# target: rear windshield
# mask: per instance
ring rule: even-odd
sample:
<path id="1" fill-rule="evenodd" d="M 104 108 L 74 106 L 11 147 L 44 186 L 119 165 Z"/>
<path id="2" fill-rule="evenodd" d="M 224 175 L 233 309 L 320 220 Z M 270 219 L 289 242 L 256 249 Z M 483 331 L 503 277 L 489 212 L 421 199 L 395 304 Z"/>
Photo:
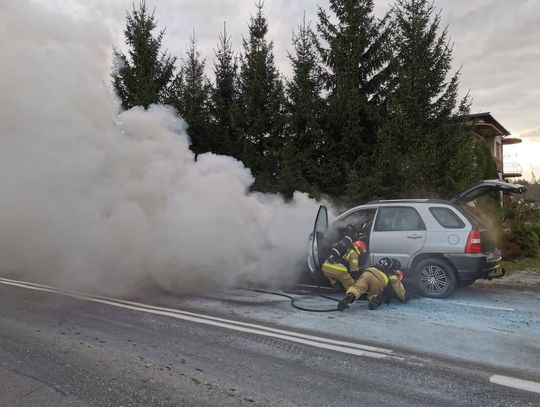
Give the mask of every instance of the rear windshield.
<path id="1" fill-rule="evenodd" d="M 466 217 L 473 225 L 477 229 L 486 229 L 485 220 L 482 216 L 480 212 L 475 206 L 469 205 L 460 205 L 459 207 L 461 211 Z"/>
<path id="2" fill-rule="evenodd" d="M 460 229 L 465 227 L 465 225 L 461 219 L 451 210 L 449 208 L 439 207 L 432 207 L 428 209 L 440 225 L 445 228 L 454 229 Z"/>

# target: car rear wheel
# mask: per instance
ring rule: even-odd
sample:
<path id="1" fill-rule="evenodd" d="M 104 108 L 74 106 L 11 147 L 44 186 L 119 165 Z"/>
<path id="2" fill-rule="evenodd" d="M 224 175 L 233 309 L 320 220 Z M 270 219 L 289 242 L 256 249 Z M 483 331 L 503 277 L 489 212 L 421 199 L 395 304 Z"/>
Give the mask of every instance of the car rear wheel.
<path id="1" fill-rule="evenodd" d="M 453 292 L 456 286 L 456 278 L 454 273 L 450 266 L 445 262 L 441 260 L 433 258 L 420 261 L 416 267 L 414 278 L 415 286 L 422 296 L 433 298 L 445 298 Z"/>

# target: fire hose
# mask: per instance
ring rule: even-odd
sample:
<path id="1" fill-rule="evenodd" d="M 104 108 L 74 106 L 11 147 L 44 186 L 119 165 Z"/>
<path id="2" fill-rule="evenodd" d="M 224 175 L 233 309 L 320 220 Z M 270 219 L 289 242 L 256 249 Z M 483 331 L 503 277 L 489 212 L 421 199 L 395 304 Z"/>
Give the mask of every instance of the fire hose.
<path id="1" fill-rule="evenodd" d="M 284 297 L 289 299 L 291 306 L 298 310 L 310 312 L 334 312 L 338 311 L 337 307 L 329 309 L 322 309 L 308 308 L 300 306 L 296 304 L 297 299 L 289 295 L 281 293 L 270 291 L 255 289 L 251 289 L 250 291 L 274 295 Z M 321 294 L 319 290 L 320 290 L 321 286 L 317 287 L 317 293 L 320 297 L 334 301 L 338 302 L 341 300 Z"/>

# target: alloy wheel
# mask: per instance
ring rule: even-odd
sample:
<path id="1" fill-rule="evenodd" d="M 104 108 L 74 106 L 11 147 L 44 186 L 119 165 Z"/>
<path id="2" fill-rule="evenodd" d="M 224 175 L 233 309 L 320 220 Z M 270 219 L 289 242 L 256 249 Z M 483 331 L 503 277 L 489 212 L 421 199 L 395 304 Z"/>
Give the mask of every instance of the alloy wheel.
<path id="1" fill-rule="evenodd" d="M 423 288 L 427 291 L 433 293 L 440 293 L 447 289 L 449 282 L 448 277 L 445 271 L 440 267 L 436 265 L 428 265 L 421 270 L 420 275 L 420 282 Z"/>

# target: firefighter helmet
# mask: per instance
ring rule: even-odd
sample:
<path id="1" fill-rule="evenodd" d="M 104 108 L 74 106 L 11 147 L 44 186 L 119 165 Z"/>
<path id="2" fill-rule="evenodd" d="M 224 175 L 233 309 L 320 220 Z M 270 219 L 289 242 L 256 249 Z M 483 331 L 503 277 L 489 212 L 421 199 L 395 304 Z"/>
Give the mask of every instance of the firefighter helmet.
<path id="1" fill-rule="evenodd" d="M 401 264 L 400 263 L 397 259 L 385 257 L 385 258 L 380 259 L 378 262 L 378 266 L 382 268 L 383 270 L 388 271 L 395 271 L 400 269 L 401 268 Z"/>

